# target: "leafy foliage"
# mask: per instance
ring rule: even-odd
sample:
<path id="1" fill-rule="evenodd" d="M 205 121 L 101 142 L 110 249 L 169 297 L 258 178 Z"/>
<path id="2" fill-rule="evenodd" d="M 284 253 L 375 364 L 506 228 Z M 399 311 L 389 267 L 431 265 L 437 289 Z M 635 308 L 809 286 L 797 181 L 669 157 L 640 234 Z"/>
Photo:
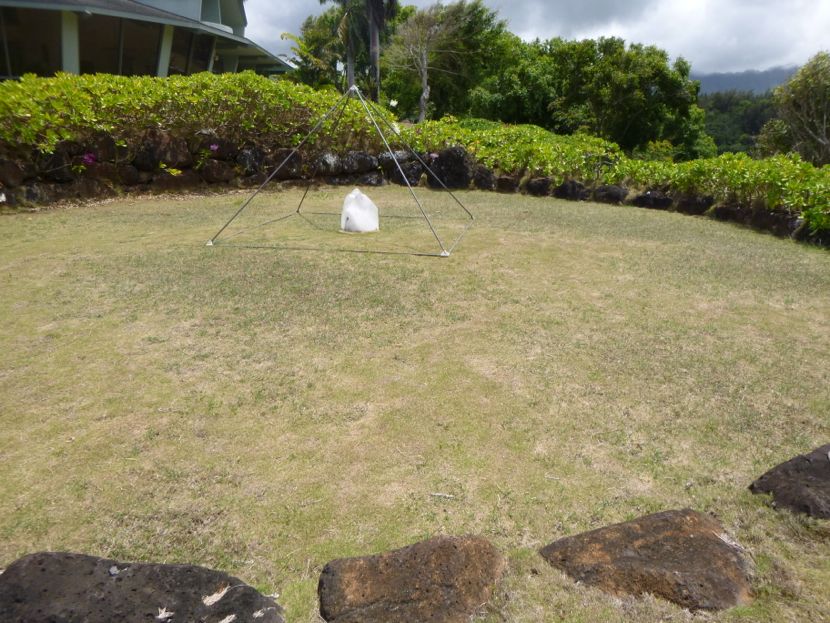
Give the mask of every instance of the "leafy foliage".
<path id="1" fill-rule="evenodd" d="M 830 52 L 820 52 L 811 59 L 786 83 L 775 90 L 774 96 L 779 116 L 786 124 L 796 150 L 806 159 L 819 166 L 830 163 Z"/>
<path id="2" fill-rule="evenodd" d="M 0 142 L 50 152 L 65 139 L 83 143 L 101 130 L 112 135 L 120 144 L 134 144 L 149 129 L 164 129 L 186 138 L 206 129 L 231 142 L 283 147 L 297 144 L 341 96 L 334 90 L 316 91 L 303 85 L 263 78 L 252 73 L 215 75 L 206 73 L 185 77 L 158 78 L 60 74 L 53 78 L 24 77 L 21 81 L 0 83 Z M 756 161 L 744 154 L 731 154 L 679 163 L 668 161 L 668 144 L 654 143 L 646 150 L 652 160 L 628 158 L 615 143 L 582 133 L 561 136 L 530 124 L 509 125 L 488 120 L 447 118 L 401 127 L 402 137 L 418 151 L 430 152 L 454 145 L 464 146 L 479 162 L 503 172 L 525 176 L 550 176 L 554 181 L 577 180 L 588 184 L 623 183 L 639 189 L 662 189 L 671 193 L 709 195 L 719 202 L 800 213 L 813 231 L 830 231 L 830 166 L 816 167 L 794 154 Z M 323 124 L 318 140 L 336 149 L 350 147 L 379 151 L 384 148 L 359 103 L 349 103 L 335 132 L 333 114 Z"/>
<path id="3" fill-rule="evenodd" d="M 719 153 L 732 152 L 749 152 L 754 149 L 758 136 L 766 123 L 776 115 L 771 93 L 758 94 L 748 91 L 738 91 L 732 90 L 701 95 L 698 102 L 706 114 L 705 125 L 707 133 L 714 138 Z"/>
<path id="4" fill-rule="evenodd" d="M 249 72 L 237 74 L 180 76 L 165 78 L 59 74 L 53 78 L 39 78 L 29 75 L 16 82 L 0 83 L 0 140 L 13 145 L 28 145 L 49 153 L 62 140 L 84 141 L 96 132 L 107 131 L 118 141 L 132 141 L 149 129 L 168 129 L 186 137 L 207 129 L 241 145 L 246 141 L 285 146 L 296 144 L 340 97 L 335 91 L 319 91 L 286 81 L 270 80 Z M 336 137 L 325 135 L 333 126 L 331 118 L 323 127 L 323 136 L 331 140 L 378 146 L 378 140 L 359 105 L 352 101 L 345 111 Z"/>
<path id="5" fill-rule="evenodd" d="M 583 131 L 616 142 L 626 151 L 645 146 L 649 141 L 668 140 L 677 147 L 677 157 L 684 159 L 715 154 L 714 145 L 706 136 L 703 125 L 704 116 L 696 104 L 697 84 L 689 78 L 689 64 L 680 58 L 670 67 L 666 52 L 653 46 L 628 45 L 620 38 L 574 41 L 556 39 L 526 43 L 512 35 L 504 35 L 502 43 L 502 65 L 474 89 L 471 97 L 472 112 L 480 116 L 516 123 L 532 123 L 562 134 Z"/>

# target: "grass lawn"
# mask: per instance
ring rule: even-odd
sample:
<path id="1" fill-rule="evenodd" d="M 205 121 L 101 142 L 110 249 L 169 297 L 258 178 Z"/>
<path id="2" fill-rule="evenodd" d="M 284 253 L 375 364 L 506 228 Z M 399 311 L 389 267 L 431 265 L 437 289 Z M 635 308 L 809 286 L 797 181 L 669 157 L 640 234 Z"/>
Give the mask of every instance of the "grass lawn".
<path id="1" fill-rule="evenodd" d="M 770 466 L 830 441 L 830 253 L 713 221 L 656 211 L 472 192 L 459 194 L 477 221 L 450 258 L 204 245 L 247 195 L 127 199 L 91 206 L 0 217 L 0 567 L 37 550 L 70 550 L 126 560 L 189 562 L 222 569 L 279 598 L 293 623 L 316 621 L 316 583 L 322 566 L 333 558 L 379 552 L 441 533 L 486 535 L 509 557 L 509 573 L 485 621 L 830 621 L 830 524 L 775 511 L 746 487 Z M 755 560 L 754 604 L 719 614 L 694 616 L 657 599 L 618 599 L 574 583 L 536 557 L 535 549 L 558 538 L 660 510 L 688 507 L 715 514 Z M 369 191 L 382 211 L 381 234 L 350 236 L 322 228 L 267 230 L 277 246 L 375 245 L 412 251 L 416 228 L 383 221 L 384 209 L 404 209 L 410 200 L 400 187 Z M 262 198 L 292 208 L 287 192 Z"/>

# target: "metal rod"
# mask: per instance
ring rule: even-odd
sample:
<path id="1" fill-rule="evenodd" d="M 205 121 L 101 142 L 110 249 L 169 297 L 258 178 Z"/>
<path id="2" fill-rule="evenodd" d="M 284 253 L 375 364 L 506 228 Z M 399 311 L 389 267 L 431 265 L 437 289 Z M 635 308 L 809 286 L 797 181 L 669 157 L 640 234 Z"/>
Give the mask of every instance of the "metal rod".
<path id="1" fill-rule="evenodd" d="M 449 253 L 436 231 L 430 219 L 411 186 L 409 181 L 382 131 L 376 121 L 371 111 L 367 105 L 362 95 L 357 87 L 353 86 L 350 90 L 355 92 L 362 104 L 371 121 L 381 137 L 383 142 L 394 161 L 403 179 L 411 194 L 439 245 L 443 253 Z"/>
<path id="2" fill-rule="evenodd" d="M 298 151 L 319 128 L 337 107 L 349 96 L 347 92 L 329 109 L 306 136 L 302 140 L 274 170 L 228 221 L 224 224 L 214 236 L 209 239 L 208 245 L 212 245 L 216 239 L 239 215 L 274 177 L 277 173 Z"/>

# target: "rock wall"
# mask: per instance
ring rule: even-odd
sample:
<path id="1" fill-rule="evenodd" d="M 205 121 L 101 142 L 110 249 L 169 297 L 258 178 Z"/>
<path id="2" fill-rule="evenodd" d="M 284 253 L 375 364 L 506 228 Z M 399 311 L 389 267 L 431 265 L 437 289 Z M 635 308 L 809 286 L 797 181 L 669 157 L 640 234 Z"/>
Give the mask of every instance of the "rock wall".
<path id="1" fill-rule="evenodd" d="M 715 204 L 713 198 L 673 194 L 662 189 L 631 190 L 621 186 L 603 184 L 591 187 L 578 180 L 557 181 L 550 178 L 513 175 L 493 171 L 475 161 L 463 148 L 453 147 L 416 158 L 407 151 L 396 151 L 397 164 L 390 154 L 311 152 L 295 153 L 288 147 L 253 144 L 236 145 L 212 133 L 200 133 L 187 139 L 161 130 L 149 130 L 133 145 L 119 144 L 105 132 L 94 136 L 84 144 L 70 141 L 60 143 L 51 155 L 0 144 L 0 207 L 35 208 L 66 201 L 81 201 L 132 193 L 175 192 L 259 186 L 279 166 L 273 181 L 314 180 L 335 185 L 379 186 L 389 183 L 456 189 L 470 188 L 579 201 L 591 200 L 602 203 L 672 211 L 730 221 L 776 235 L 830 247 L 830 235 L 812 236 L 799 215 L 788 211 L 733 204 Z"/>

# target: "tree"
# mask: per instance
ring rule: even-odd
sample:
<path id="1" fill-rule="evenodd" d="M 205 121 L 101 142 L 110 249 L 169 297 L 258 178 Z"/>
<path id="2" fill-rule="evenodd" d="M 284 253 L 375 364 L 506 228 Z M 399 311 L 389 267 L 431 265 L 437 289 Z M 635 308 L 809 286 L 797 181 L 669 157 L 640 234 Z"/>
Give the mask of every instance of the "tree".
<path id="1" fill-rule="evenodd" d="M 818 166 L 830 163 L 830 52 L 820 52 L 812 58 L 786 83 L 774 90 L 774 98 L 780 120 L 786 125 L 787 133 L 796 151 L 805 159 Z"/>
<path id="2" fill-rule="evenodd" d="M 432 8 L 414 12 L 399 22 L 393 37 L 382 58 L 385 77 L 385 92 L 399 102 L 402 116 L 420 114 L 420 99 L 424 92 L 421 75 L 416 66 L 414 49 L 420 48 L 429 50 L 427 62 L 419 64 L 428 68 L 429 104 L 428 115 L 442 116 L 446 114 L 464 115 L 469 112 L 471 90 L 487 75 L 495 71 L 493 64 L 502 62 L 498 44 L 505 31 L 504 22 L 499 20 L 496 12 L 486 7 L 481 0 L 462 0 L 446 5 L 436 5 Z M 419 32 L 430 32 L 429 41 L 421 45 L 411 45 Z M 406 46 L 411 52 L 402 49 L 402 33 L 411 41 Z M 419 17 L 411 24 L 407 24 L 417 13 Z M 405 15 L 406 6 L 399 15 Z"/>
<path id="3" fill-rule="evenodd" d="M 293 78 L 316 88 L 333 85 L 342 90 L 355 84 L 357 77 L 366 75 L 368 60 L 364 43 L 367 31 L 362 11 L 363 0 L 336 0 L 335 4 L 319 16 L 310 16 L 302 24 L 300 36 L 283 33 L 283 37 L 294 42 L 292 49 L 297 69 Z M 340 65 L 345 68 L 345 81 L 340 69 Z"/>
<path id="4" fill-rule="evenodd" d="M 385 60 L 392 68 L 414 72 L 420 81 L 421 93 L 419 100 L 419 122 L 423 121 L 426 117 L 430 93 L 429 73 L 440 69 L 442 57 L 453 53 L 452 40 L 458 29 L 457 14 L 450 12 L 439 3 L 426 9 L 417 11 L 399 27 L 385 53 Z"/>
<path id="5" fill-rule="evenodd" d="M 380 76 L 380 36 L 384 29 L 387 19 L 391 18 L 397 13 L 399 5 L 397 0 L 365 0 L 366 13 L 365 13 L 368 24 L 370 69 L 370 95 L 373 101 L 378 101 L 381 83 Z"/>
<path id="6" fill-rule="evenodd" d="M 628 45 L 620 38 L 601 38 L 597 40 L 569 41 L 557 38 L 544 42 L 525 43 L 512 36 L 504 37 L 506 60 L 472 92 L 471 110 L 474 114 L 516 123 L 532 123 L 553 131 L 567 134 L 583 131 L 614 141 L 627 151 L 646 147 L 650 142 L 669 141 L 678 148 L 677 157 L 686 158 L 712 154 L 714 143 L 705 136 L 703 111 L 696 105 L 698 84 L 689 77 L 690 66 L 681 58 L 670 65 L 667 53 L 653 46 Z"/>
<path id="7" fill-rule="evenodd" d="M 698 102 L 706 114 L 706 132 L 714 138 L 719 153 L 730 152 L 748 152 L 754 149 L 759 135 L 766 122 L 776 116 L 772 93 L 758 94 L 748 91 L 729 90 L 701 95 Z"/>

